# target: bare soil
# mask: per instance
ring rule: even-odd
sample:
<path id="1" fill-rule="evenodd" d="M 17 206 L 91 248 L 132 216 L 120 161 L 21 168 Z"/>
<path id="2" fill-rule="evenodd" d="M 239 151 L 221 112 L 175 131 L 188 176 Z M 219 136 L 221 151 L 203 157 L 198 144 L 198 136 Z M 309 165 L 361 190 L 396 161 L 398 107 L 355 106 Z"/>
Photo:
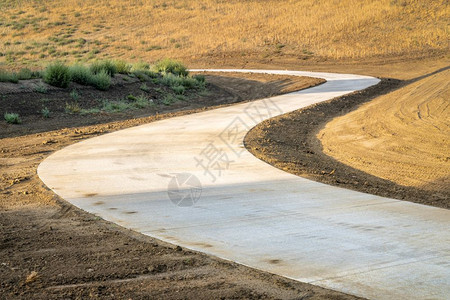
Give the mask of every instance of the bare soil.
<path id="1" fill-rule="evenodd" d="M 347 165 L 375 176 L 389 180 L 399 185 L 417 187 L 421 189 L 428 190 L 434 194 L 450 195 L 450 82 L 450 67 L 443 71 L 408 85 L 394 92 L 376 99 L 362 106 L 350 113 L 332 120 L 319 132 L 318 137 L 322 144 L 324 153 Z"/>
<path id="2" fill-rule="evenodd" d="M 248 79 L 208 76 L 209 90 L 215 93 L 209 98 L 200 98 L 199 102 L 185 103 L 184 107 L 163 107 L 157 112 L 130 111 L 119 114 L 93 115 L 83 116 L 59 113 L 46 120 L 34 113 L 24 116 L 22 125 L 2 125 L 0 144 L 1 183 L 0 192 L 0 299 L 146 299 L 153 298 L 176 299 L 290 299 L 357 299 L 355 297 L 273 275 L 168 244 L 123 228 L 86 213 L 62 200 L 47 188 L 36 175 L 36 167 L 46 156 L 63 147 L 87 138 L 121 129 L 162 119 L 206 109 L 205 106 L 220 105 L 248 100 L 252 97 L 264 97 L 298 88 L 299 83 L 304 84 L 305 80 L 273 76 Z M 38 99 L 21 92 L 8 94 L 13 99 Z M 90 122 L 99 122 L 95 125 L 79 127 Z M 307 86 L 318 82 L 306 79 Z M 148 113 L 146 117 L 136 118 L 141 114 Z M 45 131 L 46 126 L 55 130 Z"/>

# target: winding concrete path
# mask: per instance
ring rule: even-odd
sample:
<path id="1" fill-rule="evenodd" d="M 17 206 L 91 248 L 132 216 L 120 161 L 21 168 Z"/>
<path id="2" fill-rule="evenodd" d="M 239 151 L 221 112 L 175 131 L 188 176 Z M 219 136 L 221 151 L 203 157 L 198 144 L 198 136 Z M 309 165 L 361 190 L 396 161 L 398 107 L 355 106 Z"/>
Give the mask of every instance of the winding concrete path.
<path id="1" fill-rule="evenodd" d="M 318 77 L 328 80 L 325 84 L 299 92 L 156 122 L 93 138 L 70 146 L 55 153 L 42 162 L 38 169 L 39 176 L 53 191 L 74 205 L 108 220 L 156 238 L 297 280 L 356 295 L 376 299 L 448 299 L 450 292 L 450 211 L 366 194 L 321 184 L 283 172 L 257 159 L 244 149 L 242 142 L 247 131 L 262 120 L 376 84 L 379 79 L 354 75 L 285 71 L 251 71 L 256 72 Z"/>

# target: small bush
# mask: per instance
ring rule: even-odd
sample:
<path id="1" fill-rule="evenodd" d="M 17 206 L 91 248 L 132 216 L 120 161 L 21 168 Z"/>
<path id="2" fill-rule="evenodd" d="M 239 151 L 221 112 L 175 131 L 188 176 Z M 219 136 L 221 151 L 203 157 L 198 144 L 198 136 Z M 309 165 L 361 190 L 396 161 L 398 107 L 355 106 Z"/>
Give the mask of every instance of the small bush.
<path id="1" fill-rule="evenodd" d="M 70 103 L 66 103 L 65 110 L 66 113 L 74 114 L 82 112 L 81 111 L 81 109 L 78 103 L 77 102 L 74 102 Z"/>
<path id="2" fill-rule="evenodd" d="M 3 71 L 4 70 L 0 70 L 0 82 L 5 82 L 18 83 L 19 78 L 18 77 L 16 73 Z"/>
<path id="3" fill-rule="evenodd" d="M 77 65 L 72 65 L 69 69 L 72 80 L 72 81 L 82 85 L 87 85 L 91 82 L 92 76 L 93 75 L 87 66 L 75 64 Z"/>
<path id="4" fill-rule="evenodd" d="M 187 76 L 188 74 L 187 68 L 180 62 L 175 60 L 169 59 L 168 60 L 167 58 L 157 62 L 153 67 L 152 70 L 156 72 L 163 73 L 171 73 L 175 75 L 182 76 Z"/>
<path id="5" fill-rule="evenodd" d="M 21 124 L 22 121 L 21 120 L 19 114 L 15 113 L 5 113 L 4 115 L 4 119 L 5 119 L 7 123 L 14 124 Z"/>
<path id="6" fill-rule="evenodd" d="M 193 78 L 200 83 L 205 83 L 206 81 L 206 77 L 204 75 L 198 74 L 199 75 L 194 75 Z"/>
<path id="7" fill-rule="evenodd" d="M 131 71 L 132 66 L 124 61 L 118 60 L 114 61 L 114 63 L 117 73 L 122 74 L 129 74 Z"/>
<path id="8" fill-rule="evenodd" d="M 140 87 L 141 90 L 145 92 L 149 92 L 150 90 L 150 89 L 144 82 Z"/>
<path id="9" fill-rule="evenodd" d="M 93 63 L 90 67 L 91 72 L 94 74 L 98 74 L 102 72 L 104 72 L 108 74 L 110 76 L 114 76 L 115 73 L 117 73 L 117 68 L 115 63 L 109 60 L 105 60 L 103 61 L 97 61 Z"/>
<path id="10" fill-rule="evenodd" d="M 181 85 L 179 86 L 174 86 L 171 88 L 176 94 L 180 95 L 184 94 L 185 90 L 185 87 Z"/>
<path id="11" fill-rule="evenodd" d="M 148 70 L 150 69 L 150 65 L 148 63 L 144 62 L 139 62 L 134 64 L 133 63 L 131 71 L 133 72 L 137 71 Z"/>
<path id="12" fill-rule="evenodd" d="M 134 106 L 137 108 L 145 108 L 151 105 L 155 105 L 154 104 L 153 100 L 149 99 L 143 95 L 139 95 L 141 96 L 136 97 L 136 102 L 135 100 Z"/>
<path id="13" fill-rule="evenodd" d="M 17 74 L 18 79 L 21 80 L 27 80 L 33 78 L 33 72 L 30 70 L 26 68 L 22 68 Z"/>
<path id="14" fill-rule="evenodd" d="M 80 96 L 78 92 L 74 89 L 74 91 L 73 89 L 70 93 L 70 97 L 75 101 L 77 101 L 78 100 Z"/>
<path id="15" fill-rule="evenodd" d="M 67 66 L 60 62 L 55 62 L 47 67 L 44 73 L 44 77 L 43 78 L 45 82 L 53 86 L 64 88 L 66 88 L 69 84 L 71 80 L 69 69 Z"/>
<path id="16" fill-rule="evenodd" d="M 162 101 L 163 104 L 168 106 L 172 104 L 177 102 L 179 99 L 176 97 L 170 94 L 166 95 Z"/>
<path id="17" fill-rule="evenodd" d="M 131 73 L 141 81 L 148 81 L 148 80 L 157 78 L 159 76 L 158 73 L 148 70 L 136 70 Z"/>
<path id="18" fill-rule="evenodd" d="M 177 76 L 170 73 L 163 75 L 163 78 L 161 79 L 161 83 L 170 87 L 173 89 L 178 86 L 182 86 L 187 89 L 200 88 L 204 88 L 205 86 L 205 82 L 202 82 L 192 77 L 187 76 L 185 77 Z"/>
<path id="19" fill-rule="evenodd" d="M 137 99 L 137 97 L 133 96 L 135 95 L 129 94 L 127 97 L 128 100 L 132 101 L 136 101 Z"/>
<path id="20" fill-rule="evenodd" d="M 109 112 L 121 112 L 126 110 L 132 108 L 132 104 L 130 104 L 124 101 L 109 101 L 105 100 L 103 103 L 102 110 Z"/>
<path id="21" fill-rule="evenodd" d="M 190 89 L 195 88 L 199 88 L 203 86 L 203 83 L 200 82 L 195 79 L 196 78 L 190 77 L 185 77 L 183 78 L 182 79 L 182 85 L 187 88 Z"/>
<path id="22" fill-rule="evenodd" d="M 42 108 L 41 113 L 44 118 L 49 118 L 50 116 L 50 112 L 48 108 L 47 107 L 43 107 L 45 108 Z"/>
<path id="23" fill-rule="evenodd" d="M 183 85 L 183 78 L 178 76 L 176 76 L 170 73 L 168 73 L 163 76 L 163 78 L 159 81 L 163 84 L 170 87 L 180 86 Z"/>
<path id="24" fill-rule="evenodd" d="M 109 74 L 105 71 L 101 71 L 100 73 L 93 75 L 92 76 L 90 82 L 91 85 L 100 90 L 108 90 L 111 84 L 111 78 Z"/>
<path id="25" fill-rule="evenodd" d="M 46 85 L 42 82 L 41 82 L 36 85 L 34 90 L 39 93 L 41 93 L 46 94 L 48 91 L 48 89 Z"/>

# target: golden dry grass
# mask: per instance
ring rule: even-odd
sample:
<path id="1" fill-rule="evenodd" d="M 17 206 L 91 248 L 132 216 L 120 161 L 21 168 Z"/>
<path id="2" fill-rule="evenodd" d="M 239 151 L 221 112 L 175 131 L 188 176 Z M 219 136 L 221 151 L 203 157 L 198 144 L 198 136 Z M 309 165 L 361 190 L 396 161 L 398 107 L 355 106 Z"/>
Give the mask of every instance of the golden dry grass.
<path id="1" fill-rule="evenodd" d="M 450 82 L 450 69 L 443 72 L 421 80 L 387 95 L 380 97 L 361 107 L 355 111 L 331 121 L 326 126 L 318 135 L 322 143 L 325 153 L 346 164 L 370 174 L 389 180 L 402 185 L 419 187 L 432 190 L 449 191 L 450 169 Z"/>
<path id="2" fill-rule="evenodd" d="M 127 1 L 111 0 L 60 0 L 36 1 L 0 0 L 0 33 L 2 37 L 0 45 L 0 64 L 12 66 L 20 64 L 38 65 L 42 62 L 57 59 L 73 61 L 95 59 L 106 57 L 119 58 L 130 60 L 153 60 L 165 57 L 193 59 L 200 56 L 230 54 L 242 56 L 251 55 L 266 57 L 273 55 L 288 55 L 306 59 L 316 57 L 329 59 L 358 58 L 399 55 L 427 55 L 433 52 L 442 52 L 449 48 L 449 6 L 446 0 L 380 0 L 376 1 L 346 0 L 310 0 L 296 1 L 290 0 L 240 1 L 204 0 L 200 1 L 188 0 L 131 0 Z"/>

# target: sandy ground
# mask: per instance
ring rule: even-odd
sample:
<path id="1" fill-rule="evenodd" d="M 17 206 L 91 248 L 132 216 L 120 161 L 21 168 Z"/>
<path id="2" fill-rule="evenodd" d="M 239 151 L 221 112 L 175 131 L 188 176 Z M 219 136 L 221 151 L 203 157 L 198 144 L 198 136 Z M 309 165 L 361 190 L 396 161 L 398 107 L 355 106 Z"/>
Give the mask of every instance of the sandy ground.
<path id="1" fill-rule="evenodd" d="M 151 113 L 148 117 L 118 121 L 82 127 L 64 128 L 46 132 L 39 122 L 51 121 L 28 117 L 36 123 L 25 123 L 21 125 L 12 125 L 22 129 L 7 130 L 9 136 L 0 140 L 1 185 L 0 212 L 0 299 L 144 299 L 153 298 L 176 299 L 213 299 L 217 298 L 240 299 L 293 299 L 297 298 L 320 299 L 354 299 L 354 297 L 276 276 L 167 244 L 120 227 L 86 213 L 70 205 L 49 191 L 36 175 L 36 167 L 46 156 L 63 147 L 93 136 L 165 118 L 197 111 L 204 108 L 193 109 L 188 106 L 175 112 L 164 114 Z M 303 87 L 313 82 L 306 80 L 259 76 L 259 79 L 245 80 L 237 78 L 211 77 L 207 79 L 223 93 L 214 95 L 212 102 L 222 97 L 227 103 L 247 100 L 246 93 L 259 98 L 298 88 L 300 83 Z M 56 128 L 74 123 L 82 124 L 78 117 L 61 115 L 50 122 Z M 101 115 L 97 121 L 102 122 L 105 117 Z M 124 118 L 119 115 L 110 118 Z M 29 134 L 33 129 L 38 132 Z"/>
<path id="2" fill-rule="evenodd" d="M 415 82 L 387 95 L 377 98 L 347 115 L 331 120 L 318 135 L 324 149 L 324 153 L 347 165 L 378 177 L 383 178 L 404 186 L 411 186 L 437 193 L 450 194 L 450 83 L 450 69 Z"/>

